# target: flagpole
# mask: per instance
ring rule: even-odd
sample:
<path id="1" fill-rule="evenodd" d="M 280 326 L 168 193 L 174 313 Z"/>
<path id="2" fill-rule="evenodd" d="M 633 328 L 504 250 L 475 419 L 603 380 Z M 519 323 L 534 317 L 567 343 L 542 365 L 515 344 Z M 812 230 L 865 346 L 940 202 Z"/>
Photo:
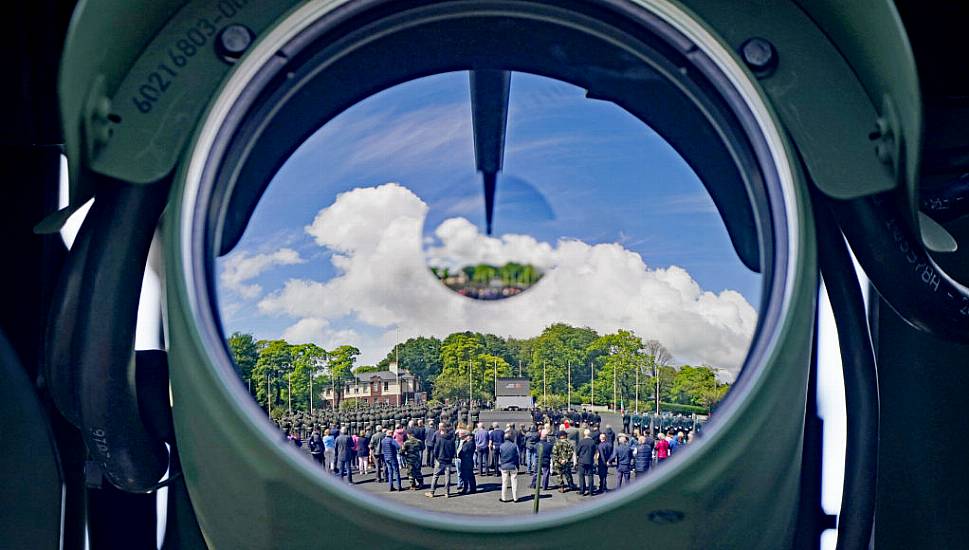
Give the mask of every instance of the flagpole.
<path id="1" fill-rule="evenodd" d="M 571 362 L 569 359 L 568 364 L 568 390 L 567 409 L 571 409 L 571 389 L 572 391 L 571 384 Z"/>
<path id="2" fill-rule="evenodd" d="M 614 376 L 613 385 L 613 411 L 615 412 L 617 409 L 617 373 L 618 369 L 614 367 L 613 372 Z"/>
<path id="3" fill-rule="evenodd" d="M 548 407 L 547 398 L 547 389 L 546 366 L 546 362 L 543 361 L 543 406 Z"/>

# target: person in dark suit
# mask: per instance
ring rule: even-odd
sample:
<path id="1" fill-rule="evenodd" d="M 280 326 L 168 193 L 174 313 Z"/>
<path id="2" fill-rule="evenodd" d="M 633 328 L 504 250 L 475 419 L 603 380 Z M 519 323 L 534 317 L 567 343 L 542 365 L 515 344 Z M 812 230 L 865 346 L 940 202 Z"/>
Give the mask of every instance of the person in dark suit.
<path id="1" fill-rule="evenodd" d="M 606 435 L 609 443 L 614 446 L 615 444 L 616 434 L 611 425 L 605 425 L 605 429 L 602 433 Z"/>
<path id="2" fill-rule="evenodd" d="M 426 431 L 423 420 L 419 419 L 416 421 L 416 425 L 414 429 L 414 435 L 417 439 L 423 443 L 425 442 L 426 435 Z"/>
<path id="3" fill-rule="evenodd" d="M 320 433 L 318 429 L 314 427 L 312 434 L 310 437 L 308 445 L 312 456 L 315 461 L 322 466 L 324 457 L 324 447 Z"/>
<path id="4" fill-rule="evenodd" d="M 353 463 L 355 456 L 353 449 L 354 443 L 351 435 L 346 430 L 335 439 L 336 457 L 340 478 L 346 477 L 347 483 L 353 484 L 352 473 Z"/>
<path id="5" fill-rule="evenodd" d="M 437 462 L 437 467 L 432 478 L 431 491 L 424 494 L 433 499 L 439 479 L 443 473 L 445 476 L 445 497 L 449 499 L 450 493 L 451 479 L 453 468 L 453 463 L 456 456 L 456 447 L 454 439 L 454 434 L 448 430 L 446 424 L 441 422 L 439 431 L 435 434 L 434 445 L 434 458 Z"/>
<path id="6" fill-rule="evenodd" d="M 608 466 L 614 451 L 614 446 L 609 440 L 605 432 L 600 435 L 600 441 L 597 448 L 597 471 L 599 479 L 599 492 L 603 493 L 608 490 L 607 486 Z"/>
<path id="7" fill-rule="evenodd" d="M 614 448 L 612 456 L 610 458 L 615 461 L 616 465 L 617 489 L 621 488 L 624 482 L 628 485 L 634 458 L 632 448 L 627 442 L 626 434 L 620 434 L 618 438 L 618 443 Z"/>
<path id="8" fill-rule="evenodd" d="M 584 436 L 579 442 L 576 448 L 577 461 L 579 468 L 580 479 L 579 490 L 581 496 L 591 496 L 594 491 L 594 470 L 597 447 L 596 441 L 592 439 L 588 428 L 583 431 Z"/>
<path id="9" fill-rule="evenodd" d="M 529 488 L 536 488 L 537 478 L 540 472 L 542 481 L 541 486 L 542 490 L 548 490 L 553 444 L 548 439 L 547 432 L 543 429 L 539 435 L 539 439 L 534 445 L 536 457 L 532 477 Z"/>
<path id="10" fill-rule="evenodd" d="M 437 431 L 433 429 L 433 426 L 429 426 L 425 435 L 426 462 L 426 466 L 434 467 L 434 447 Z"/>
<path id="11" fill-rule="evenodd" d="M 474 494 L 476 491 L 476 482 L 474 470 L 474 459 L 476 451 L 475 440 L 471 433 L 466 431 L 460 431 L 461 439 L 459 444 L 460 448 L 457 453 L 460 464 L 459 475 L 459 480 L 461 487 L 461 494 Z"/>
<path id="12" fill-rule="evenodd" d="M 499 470 L 499 449 L 504 440 L 504 432 L 499 428 L 499 424 L 497 422 L 493 422 L 491 431 L 489 435 L 490 440 L 490 444 L 489 448 L 490 452 L 490 465 L 493 475 L 500 475 Z"/>

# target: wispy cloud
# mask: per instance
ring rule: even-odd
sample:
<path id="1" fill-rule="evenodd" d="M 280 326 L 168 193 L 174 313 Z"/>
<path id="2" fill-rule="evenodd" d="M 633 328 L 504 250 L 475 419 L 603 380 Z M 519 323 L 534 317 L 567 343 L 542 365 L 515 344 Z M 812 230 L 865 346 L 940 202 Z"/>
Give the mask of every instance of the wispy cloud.
<path id="1" fill-rule="evenodd" d="M 247 284 L 247 282 L 257 277 L 270 268 L 277 265 L 288 265 L 299 264 L 305 261 L 295 250 L 288 248 L 282 248 L 272 253 L 251 255 L 245 251 L 241 251 L 228 257 L 224 262 L 220 280 L 224 287 L 234 292 L 245 299 L 252 299 L 258 297 L 262 291 L 262 287 L 257 284 Z"/>
<path id="2" fill-rule="evenodd" d="M 710 196 L 704 192 L 675 195 L 662 199 L 661 207 L 657 210 L 669 214 L 719 214 Z"/>

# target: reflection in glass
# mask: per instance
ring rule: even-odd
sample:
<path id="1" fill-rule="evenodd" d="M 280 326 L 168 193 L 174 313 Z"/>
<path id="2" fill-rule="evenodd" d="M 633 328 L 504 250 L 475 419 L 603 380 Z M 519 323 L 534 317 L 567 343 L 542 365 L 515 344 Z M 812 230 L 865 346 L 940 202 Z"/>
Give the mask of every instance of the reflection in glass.
<path id="1" fill-rule="evenodd" d="M 531 512 L 531 472 L 543 477 L 542 511 L 579 503 L 579 493 L 634 482 L 694 441 L 739 372 L 756 327 L 761 278 L 739 262 L 715 206 L 691 169 L 660 136 L 612 103 L 587 99 L 583 90 L 556 80 L 519 73 L 512 75 L 503 168 L 496 176 L 492 227 L 488 231 L 481 175 L 476 169 L 468 73 L 447 73 L 407 82 L 362 101 L 322 127 L 284 163 L 263 197 L 238 247 L 217 262 L 221 317 L 241 376 L 252 395 L 296 445 L 327 472 L 406 504 L 455 513 L 498 514 Z M 522 472 L 501 498 L 520 502 L 497 505 L 502 477 L 511 484 L 511 469 Z M 474 480 L 475 494 L 443 504 L 443 492 L 470 491 Z M 577 452 L 575 468 L 562 461 Z M 609 458 L 602 481 L 600 458 Z"/>

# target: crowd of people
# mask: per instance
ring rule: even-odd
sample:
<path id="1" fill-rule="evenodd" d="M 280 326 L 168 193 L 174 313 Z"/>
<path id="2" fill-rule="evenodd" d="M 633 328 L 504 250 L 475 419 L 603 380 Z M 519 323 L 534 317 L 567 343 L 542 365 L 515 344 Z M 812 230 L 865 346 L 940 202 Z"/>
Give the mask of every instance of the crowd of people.
<path id="1" fill-rule="evenodd" d="M 692 441 L 698 432 L 696 421 L 682 417 L 673 421 L 650 424 L 646 416 L 621 414 L 622 426 L 618 432 L 608 424 L 602 425 L 600 415 L 586 411 L 536 409 L 531 412 L 532 422 L 518 424 L 491 422 L 489 426 L 478 420 L 479 410 L 460 404 L 428 408 L 424 406 L 398 407 L 382 406 L 344 413 L 324 412 L 308 417 L 300 413 L 283 417 L 278 423 L 293 444 L 305 450 L 325 470 L 353 485 L 353 476 L 374 473 L 376 482 L 388 484 L 388 491 L 403 491 L 405 478 L 409 490 L 426 490 L 425 495 L 433 499 L 441 488 L 443 497 L 477 493 L 478 478 L 490 476 L 501 477 L 501 502 L 517 502 L 519 498 L 517 478 L 522 472 L 530 477 L 530 489 L 540 484 L 542 490 L 548 490 L 554 473 L 558 492 L 578 491 L 581 496 L 590 496 L 617 489 L 646 474 Z M 608 485 L 610 468 L 615 472 L 614 488 Z M 432 467 L 429 484 L 425 479 L 423 467 Z"/>

